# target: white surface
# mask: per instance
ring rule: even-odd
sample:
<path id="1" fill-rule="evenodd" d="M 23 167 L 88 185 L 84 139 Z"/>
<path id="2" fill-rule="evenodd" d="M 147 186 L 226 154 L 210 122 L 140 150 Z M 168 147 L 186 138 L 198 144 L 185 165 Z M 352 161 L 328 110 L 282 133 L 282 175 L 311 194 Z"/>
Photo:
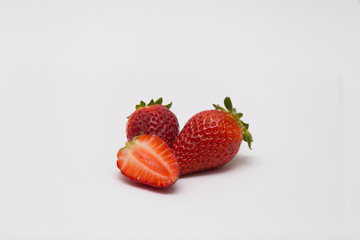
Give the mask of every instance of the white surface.
<path id="1" fill-rule="evenodd" d="M 216 239 L 359 239 L 360 211 L 359 146 L 359 69 L 360 43 L 359 4 L 355 1 L 257 1 L 253 3 L 232 1 L 104 1 L 100 2 L 62 1 L 57 2 L 0 1 L 0 239 L 128 239 L 183 238 Z M 220 103 L 225 96 L 231 96 L 235 107 L 243 112 L 255 140 L 252 152 L 242 145 L 238 155 L 232 162 L 220 169 L 181 178 L 172 188 L 161 191 L 131 183 L 120 174 L 115 165 L 117 150 L 125 144 L 125 120 L 140 99 L 147 100 L 160 96 L 174 102 L 172 110 L 177 114 L 181 127 L 195 112 L 211 108 L 211 103 Z"/>

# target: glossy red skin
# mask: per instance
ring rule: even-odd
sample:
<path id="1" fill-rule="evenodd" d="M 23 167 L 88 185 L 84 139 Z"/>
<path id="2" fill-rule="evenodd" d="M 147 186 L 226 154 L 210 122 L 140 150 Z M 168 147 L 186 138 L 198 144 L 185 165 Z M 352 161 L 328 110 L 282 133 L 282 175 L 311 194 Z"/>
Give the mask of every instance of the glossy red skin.
<path id="1" fill-rule="evenodd" d="M 191 173 L 219 167 L 227 163 L 232 159 L 233 159 L 239 150 L 243 137 L 243 135 L 239 124 L 232 115 L 226 112 L 218 110 L 207 110 L 199 113 L 193 116 L 186 124 L 180 133 L 173 146 L 173 151 L 179 163 L 181 170 L 179 175 L 183 175 Z"/>
<path id="2" fill-rule="evenodd" d="M 158 136 L 162 139 L 171 147 L 179 133 L 179 126 L 177 118 L 169 109 L 162 105 L 154 105 L 152 106 L 147 106 L 136 110 L 130 117 L 127 122 L 126 129 L 127 137 L 128 141 L 132 141 L 134 137 L 138 136 L 142 134 L 150 134 Z"/>

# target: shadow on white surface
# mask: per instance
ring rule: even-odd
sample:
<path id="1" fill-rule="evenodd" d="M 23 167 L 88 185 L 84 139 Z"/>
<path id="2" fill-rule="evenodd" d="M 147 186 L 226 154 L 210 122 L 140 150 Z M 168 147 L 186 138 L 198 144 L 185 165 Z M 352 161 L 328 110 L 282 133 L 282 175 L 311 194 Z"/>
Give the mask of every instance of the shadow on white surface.
<path id="1" fill-rule="evenodd" d="M 156 193 L 163 194 L 173 194 L 177 192 L 178 191 L 176 182 L 173 186 L 172 186 L 168 188 L 157 188 L 139 183 L 133 181 L 123 176 L 120 172 L 116 174 L 116 178 L 122 182 L 122 183 L 127 185 L 133 187 L 144 190 L 149 191 Z"/>
<path id="2" fill-rule="evenodd" d="M 207 170 L 186 175 L 180 177 L 177 183 L 172 186 L 168 188 L 157 188 L 139 183 L 133 181 L 129 179 L 124 176 L 119 172 L 114 175 L 121 183 L 131 187 L 134 187 L 139 189 L 148 191 L 161 194 L 172 194 L 179 193 L 179 187 L 181 179 L 197 177 L 206 177 L 206 176 L 222 174 L 230 172 L 239 171 L 243 168 L 250 164 L 253 164 L 252 159 L 255 159 L 252 157 L 238 155 L 228 163 L 218 168 Z"/>
<path id="3" fill-rule="evenodd" d="M 253 164 L 252 159 L 254 158 L 247 156 L 242 156 L 238 154 L 231 161 L 224 165 L 218 168 L 206 170 L 205 171 L 197 172 L 182 176 L 180 177 L 183 178 L 200 177 L 217 174 L 221 174 L 234 171 L 239 171 L 240 169 L 245 167 L 250 164 Z"/>

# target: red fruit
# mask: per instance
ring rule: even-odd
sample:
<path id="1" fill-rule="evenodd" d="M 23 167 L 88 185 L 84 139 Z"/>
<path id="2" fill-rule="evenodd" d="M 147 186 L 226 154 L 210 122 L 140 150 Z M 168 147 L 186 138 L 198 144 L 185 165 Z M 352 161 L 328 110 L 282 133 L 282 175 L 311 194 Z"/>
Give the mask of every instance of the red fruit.
<path id="1" fill-rule="evenodd" d="M 179 176 L 179 165 L 172 151 L 166 143 L 160 138 L 154 135 L 142 135 L 137 137 L 131 142 L 127 142 L 125 147 L 119 150 L 117 157 L 118 157 L 117 164 L 123 175 L 134 181 L 160 188 L 169 187 L 175 183 Z"/>
<path id="2" fill-rule="evenodd" d="M 138 136 L 142 134 L 150 134 L 158 136 L 161 138 L 171 147 L 179 133 L 179 126 L 177 118 L 174 113 L 170 112 L 171 103 L 166 106 L 162 105 L 162 98 L 160 98 L 156 101 L 151 100 L 149 104 L 146 105 L 143 101 L 138 105 L 136 105 L 136 111 L 131 114 L 127 122 L 126 129 L 127 137 L 128 141 L 132 141 L 134 137 Z"/>
<path id="3" fill-rule="evenodd" d="M 249 125 L 241 121 L 242 113 L 236 113 L 236 109 L 232 107 L 231 99 L 227 97 L 224 102 L 227 110 L 217 105 L 213 105 L 216 109 L 201 112 L 193 116 L 186 124 L 180 133 L 173 146 L 173 150 L 181 169 L 180 175 L 184 175 L 190 173 L 219 167 L 225 164 L 235 157 L 240 147 L 243 137 L 251 150 L 252 137 L 248 129 Z"/>

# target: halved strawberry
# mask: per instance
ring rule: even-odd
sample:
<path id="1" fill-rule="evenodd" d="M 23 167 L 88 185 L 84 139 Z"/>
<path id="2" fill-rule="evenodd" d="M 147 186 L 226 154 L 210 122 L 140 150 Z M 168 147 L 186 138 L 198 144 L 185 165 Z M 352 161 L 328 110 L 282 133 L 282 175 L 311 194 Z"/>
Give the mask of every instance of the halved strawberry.
<path id="1" fill-rule="evenodd" d="M 160 188 L 168 187 L 174 184 L 177 180 L 179 176 L 180 170 L 178 163 L 170 148 L 161 138 L 154 135 L 149 135 L 145 134 L 135 138 L 132 142 L 127 142 L 125 147 L 119 150 L 117 157 L 118 157 L 117 164 L 123 175 L 134 181 Z"/>

